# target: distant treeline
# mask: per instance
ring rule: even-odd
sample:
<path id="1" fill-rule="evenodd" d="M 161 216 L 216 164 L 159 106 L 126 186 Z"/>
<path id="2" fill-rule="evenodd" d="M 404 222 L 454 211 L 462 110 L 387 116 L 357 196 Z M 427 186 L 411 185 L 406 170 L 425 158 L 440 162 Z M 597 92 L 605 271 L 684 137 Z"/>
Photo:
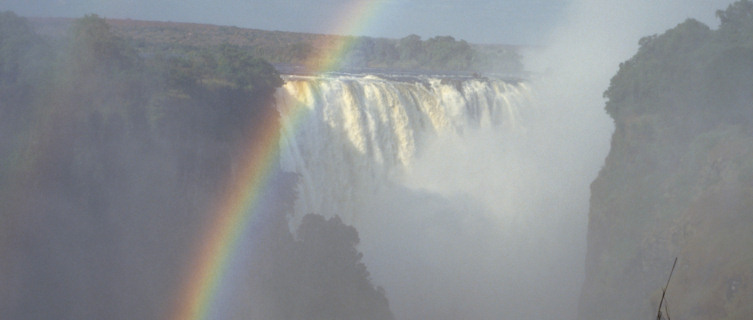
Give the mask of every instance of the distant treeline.
<path id="1" fill-rule="evenodd" d="M 437 71 L 517 74 L 524 70 L 518 48 L 510 45 L 476 45 L 448 36 L 439 36 L 424 40 L 415 34 L 399 39 L 342 36 L 249 29 L 226 26 L 184 23 L 108 19 L 115 33 L 132 42 L 144 54 L 182 55 L 197 50 L 231 44 L 272 63 L 314 66 L 322 63 L 321 58 L 328 58 L 332 49 L 346 42 L 350 52 L 339 59 L 337 67 L 349 69 L 368 68 L 417 71 Z M 70 19 L 32 19 L 39 33 L 54 36 L 59 35 L 70 23 Z"/>

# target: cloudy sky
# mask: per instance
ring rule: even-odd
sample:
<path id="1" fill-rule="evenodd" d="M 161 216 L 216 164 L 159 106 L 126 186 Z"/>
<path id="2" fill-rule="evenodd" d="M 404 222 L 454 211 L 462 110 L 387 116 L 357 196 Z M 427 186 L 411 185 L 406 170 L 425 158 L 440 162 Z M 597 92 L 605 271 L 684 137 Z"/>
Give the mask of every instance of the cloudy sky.
<path id="1" fill-rule="evenodd" d="M 0 10 L 11 10 L 22 16 L 50 16 L 79 17 L 89 13 L 95 13 L 108 18 L 122 18 L 205 23 L 272 30 L 294 31 L 320 33 L 349 32 L 348 29 L 339 30 L 333 27 L 353 15 L 346 8 L 356 3 L 366 1 L 372 3 L 369 10 L 356 19 L 363 19 L 362 28 L 354 29 L 358 35 L 398 38 L 411 34 L 417 34 L 425 38 L 441 35 L 448 35 L 475 43 L 542 44 L 555 27 L 568 18 L 568 9 L 575 3 L 601 3 L 601 0 L 211 0 L 0 0 Z M 641 1 L 662 6 L 670 5 L 681 10 L 677 15 L 696 17 L 707 23 L 714 23 L 714 10 L 726 7 L 730 1 L 708 0 L 624 0 L 625 7 Z M 616 4 L 613 10 L 624 10 L 619 1 L 608 1 Z"/>

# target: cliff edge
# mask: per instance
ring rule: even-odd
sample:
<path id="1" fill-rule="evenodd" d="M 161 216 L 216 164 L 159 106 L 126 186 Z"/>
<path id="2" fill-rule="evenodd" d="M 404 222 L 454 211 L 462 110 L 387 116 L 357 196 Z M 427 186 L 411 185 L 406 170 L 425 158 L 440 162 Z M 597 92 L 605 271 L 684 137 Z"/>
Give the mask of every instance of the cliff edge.
<path id="1" fill-rule="evenodd" d="M 622 64 L 604 95 L 608 99 L 606 110 L 616 123 L 610 151 L 596 180 L 592 183 L 587 242 L 586 276 L 579 304 L 579 319 L 650 319 L 656 316 L 660 298 L 675 257 L 680 257 L 667 292 L 670 316 L 679 319 L 744 319 L 753 314 L 753 180 L 753 2 L 745 0 L 737 2 L 716 13 L 722 23 L 716 31 L 695 20 L 688 20 L 661 35 L 642 38 L 637 55 Z"/>

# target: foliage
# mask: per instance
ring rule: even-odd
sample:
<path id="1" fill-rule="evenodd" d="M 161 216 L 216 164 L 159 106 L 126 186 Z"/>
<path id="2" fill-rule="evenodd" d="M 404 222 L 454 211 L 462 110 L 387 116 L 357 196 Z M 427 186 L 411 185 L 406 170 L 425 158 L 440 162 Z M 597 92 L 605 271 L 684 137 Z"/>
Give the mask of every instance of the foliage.
<path id="1" fill-rule="evenodd" d="M 69 56 L 71 60 L 70 62 L 76 64 L 76 68 L 82 68 L 81 72 L 87 72 L 91 70 L 87 68 L 102 68 L 126 70 L 136 67 L 138 60 L 136 52 L 132 47 L 128 46 L 124 40 L 112 32 L 110 27 L 104 19 L 94 15 L 88 15 L 80 19 L 74 21 L 71 31 L 71 40 Z M 113 69 L 112 72 L 118 72 Z"/>
<path id="2" fill-rule="evenodd" d="M 368 270 L 361 261 L 362 255 L 355 248 L 359 241 L 358 234 L 355 228 L 344 225 L 338 217 L 326 219 L 319 215 L 307 214 L 302 220 L 297 232 L 297 240 L 289 245 L 290 254 L 275 255 L 277 261 L 273 267 L 278 272 L 266 282 L 266 294 L 284 297 L 281 301 L 294 301 L 294 303 L 287 303 L 271 314 L 268 318 L 283 319 L 361 319 L 384 320 L 393 319 L 383 289 L 374 287 L 370 282 Z"/>
<path id="3" fill-rule="evenodd" d="M 240 47 L 224 44 L 218 49 L 217 68 L 218 74 L 224 78 L 229 80 L 233 85 L 248 91 L 259 91 L 269 94 L 276 88 L 282 85 L 282 81 L 277 74 L 275 70 L 270 64 L 263 60 L 255 57 L 244 51 Z"/>
<path id="4" fill-rule="evenodd" d="M 410 35 L 400 39 L 338 36 L 246 29 L 234 27 L 180 23 L 119 20 L 108 20 L 114 32 L 132 41 L 142 54 L 150 55 L 161 54 L 168 56 L 183 56 L 200 49 L 218 48 L 228 43 L 272 63 L 291 65 L 317 65 L 315 61 L 335 48 L 342 46 L 349 48 L 347 54 L 338 61 L 340 67 L 355 69 L 384 69 L 414 71 L 473 72 L 516 74 L 522 72 L 522 63 L 517 47 L 506 45 L 475 45 L 447 36 L 438 36 L 423 41 L 420 36 Z M 55 37 L 66 21 L 57 19 L 37 19 L 36 23 L 41 32 Z"/>
<path id="5" fill-rule="evenodd" d="M 629 109 L 625 106 L 635 108 L 646 108 L 652 105 L 645 103 L 634 103 L 628 99 L 659 99 L 663 91 L 667 90 L 669 85 L 677 85 L 695 77 L 700 70 L 693 68 L 696 66 L 689 66 L 688 61 L 694 59 L 696 55 L 701 54 L 704 46 L 710 38 L 711 32 L 709 28 L 696 20 L 690 19 L 659 36 L 646 37 L 640 40 L 640 47 L 637 54 L 629 60 L 621 64 L 618 73 L 613 77 L 608 90 L 603 94 L 608 100 L 606 108 L 607 112 L 614 117 L 621 113 L 645 112 L 643 111 L 653 112 L 657 110 L 645 109 Z"/>
<path id="6" fill-rule="evenodd" d="M 753 21 L 751 21 L 751 17 L 753 14 L 753 3 L 749 0 L 744 0 L 742 1 L 738 1 L 732 4 L 724 11 L 720 10 L 715 13 L 721 22 L 719 31 L 723 37 L 730 38 L 738 38 L 729 40 L 751 44 L 751 40 L 753 40 Z"/>
<path id="7" fill-rule="evenodd" d="M 74 121 L 82 121 L 93 114 L 107 121 L 114 117 L 123 119 L 127 123 L 124 127 L 142 131 L 144 124 L 144 111 L 143 106 L 149 93 L 143 62 L 135 50 L 121 38 L 113 33 L 105 20 L 95 15 L 88 15 L 75 21 L 68 35 L 69 42 L 63 46 L 54 62 L 52 80 L 48 87 L 41 90 L 46 100 L 39 108 L 47 108 L 56 99 L 55 107 L 49 110 Z"/>
<path id="8" fill-rule="evenodd" d="M 2 12 L 0 15 L 0 85 L 5 86 L 16 85 L 29 80 L 22 77 L 26 76 L 34 75 L 35 71 L 30 69 L 34 67 L 32 59 L 41 58 L 43 43 L 41 37 L 36 34 L 23 18 L 19 17 L 12 12 Z"/>

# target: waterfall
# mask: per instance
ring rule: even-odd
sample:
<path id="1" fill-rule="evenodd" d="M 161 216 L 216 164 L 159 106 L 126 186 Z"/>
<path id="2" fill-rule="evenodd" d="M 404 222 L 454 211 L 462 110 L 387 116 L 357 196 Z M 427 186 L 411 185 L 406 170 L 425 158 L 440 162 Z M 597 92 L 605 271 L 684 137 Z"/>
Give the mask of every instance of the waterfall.
<path id="1" fill-rule="evenodd" d="M 563 262 L 564 246 L 581 245 L 582 234 L 575 236 L 567 221 L 571 216 L 559 212 L 558 193 L 550 184 L 556 168 L 540 161 L 551 157 L 537 132 L 542 128 L 534 90 L 528 83 L 479 78 L 400 77 L 351 75 L 288 76 L 276 95 L 278 106 L 302 106 L 305 110 L 303 116 L 284 120 L 281 167 L 299 174 L 298 198 L 291 221 L 293 229 L 302 216 L 312 212 L 329 217 L 336 215 L 357 228 L 361 239 L 359 249 L 376 285 L 383 286 L 397 319 L 442 319 L 557 318 L 541 312 L 540 303 L 573 304 L 579 284 L 577 279 L 549 269 L 582 270 L 582 256 L 570 264 Z M 556 288 L 544 288 L 547 282 Z"/>
<path id="2" fill-rule="evenodd" d="M 373 76 L 303 77 L 287 77 L 285 86 L 278 92 L 278 105 L 302 104 L 309 112 L 299 124 L 287 123 L 281 160 L 283 169 L 299 173 L 301 177 L 300 196 L 297 211 L 302 214 L 313 212 L 325 215 L 337 215 L 351 223 L 362 194 L 392 183 L 397 183 L 414 168 L 416 159 L 432 139 L 441 138 L 459 139 L 473 131 L 510 132 L 523 129 L 522 118 L 530 104 L 530 89 L 523 83 L 513 84 L 501 80 L 420 78 L 393 80 Z"/>

